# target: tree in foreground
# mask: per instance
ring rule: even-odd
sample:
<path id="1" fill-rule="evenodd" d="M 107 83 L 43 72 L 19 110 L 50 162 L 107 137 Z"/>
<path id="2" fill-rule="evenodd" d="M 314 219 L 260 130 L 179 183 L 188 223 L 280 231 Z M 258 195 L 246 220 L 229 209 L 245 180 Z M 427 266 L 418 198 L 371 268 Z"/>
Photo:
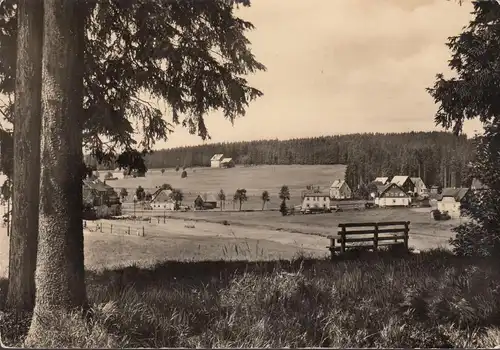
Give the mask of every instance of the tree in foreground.
<path id="1" fill-rule="evenodd" d="M 234 194 L 233 198 L 234 202 L 238 202 L 239 204 L 239 211 L 241 211 L 243 202 L 247 201 L 248 200 L 247 193 L 246 189 L 237 189 Z"/>
<path id="2" fill-rule="evenodd" d="M 268 191 L 266 190 L 264 191 L 263 191 L 261 195 L 262 205 L 262 210 L 264 210 L 266 205 L 270 200 L 270 195 Z"/>
<path id="3" fill-rule="evenodd" d="M 281 214 L 284 216 L 287 214 L 287 206 L 286 201 L 289 200 L 290 200 L 290 191 L 288 186 L 284 185 L 283 185 L 280 190 L 279 195 L 279 199 L 281 200 L 280 209 Z"/>
<path id="4" fill-rule="evenodd" d="M 137 201 L 143 201 L 145 198 L 146 193 L 143 187 L 139 185 L 136 190 L 135 194 L 137 199 Z"/>
<path id="5" fill-rule="evenodd" d="M 225 203 L 226 197 L 226 195 L 222 188 L 218 193 L 217 196 L 218 199 L 220 203 L 220 209 L 222 212 Z"/>
<path id="6" fill-rule="evenodd" d="M 174 124 L 180 124 L 203 139 L 210 138 L 204 120 L 205 114 L 212 109 L 220 110 L 230 122 L 243 115 L 249 102 L 263 93 L 248 85 L 245 75 L 265 69 L 252 55 L 245 32 L 253 28 L 252 24 L 236 17 L 233 9 L 235 1 L 163 1 L 133 0 L 129 1 L 84 1 L 79 16 L 83 21 L 85 39 L 77 49 L 84 51 L 83 74 L 83 117 L 80 125 L 85 149 L 100 163 L 115 163 L 129 175 L 151 149 L 157 140 L 166 139 Z M 17 19 L 16 0 L 0 1 L 0 93 L 11 97 L 15 92 Z M 8 263 L 13 271 L 34 270 L 34 260 L 15 258 Z M 36 239 L 24 239 L 10 254 L 14 258 L 21 247 L 36 248 Z M 18 289 L 8 293 L 21 295 L 30 289 L 28 279 L 12 285 Z M 169 108 L 164 110 L 145 100 L 144 96 L 163 101 Z M 73 192 L 82 191 L 80 186 L 66 190 Z M 10 133 L 2 133 L 2 145 Z M 12 112 L 6 116 L 9 123 L 13 121 Z M 39 214 L 33 211 L 26 218 L 33 218 Z M 167 112 L 172 119 L 170 124 L 165 117 Z M 135 133 L 143 136 L 137 143 Z M 3 152 L 2 158 L 10 155 Z M 130 160 L 139 160 L 131 165 Z M 36 223 L 25 223 L 33 227 Z"/>
<path id="7" fill-rule="evenodd" d="M 42 78 L 42 119 L 40 201 L 38 249 L 35 278 L 36 286 L 35 307 L 27 341 L 28 345 L 37 343 L 38 336 L 43 333 L 47 322 L 56 317 L 60 317 L 69 310 L 87 307 L 86 291 L 84 277 L 84 250 L 82 216 L 82 188 L 81 165 L 83 161 L 82 143 L 83 65 L 84 59 L 82 45 L 84 38 L 84 29 L 81 3 L 77 1 L 59 0 L 45 0 L 44 5 Z"/>
<path id="8" fill-rule="evenodd" d="M 20 68 L 15 71 L 15 89 L 22 92 L 14 102 L 13 155 L 13 190 L 12 229 L 10 234 L 9 283 L 7 298 L 7 307 L 11 309 L 31 311 L 35 300 L 35 282 L 34 278 L 37 252 L 40 170 L 41 99 L 43 28 L 43 1 L 20 0 L 17 5 L 17 60 L 16 65 Z"/>
<path id="9" fill-rule="evenodd" d="M 440 106 L 435 117 L 436 123 L 459 134 L 466 119 L 478 118 L 483 123 L 485 130 L 484 136 L 479 138 L 476 147 L 476 156 L 470 169 L 470 176 L 479 180 L 488 188 L 471 194 L 462 209 L 462 214 L 468 216 L 471 220 L 455 228 L 456 237 L 451 240 L 455 253 L 462 255 L 491 255 L 500 253 L 500 101 L 500 54 L 500 4 L 494 1 L 475 1 L 474 5 L 473 17 L 468 26 L 457 36 L 450 38 L 447 44 L 453 54 L 448 66 L 457 74 L 455 78 L 446 79 L 440 73 L 433 87 L 427 90 Z"/>

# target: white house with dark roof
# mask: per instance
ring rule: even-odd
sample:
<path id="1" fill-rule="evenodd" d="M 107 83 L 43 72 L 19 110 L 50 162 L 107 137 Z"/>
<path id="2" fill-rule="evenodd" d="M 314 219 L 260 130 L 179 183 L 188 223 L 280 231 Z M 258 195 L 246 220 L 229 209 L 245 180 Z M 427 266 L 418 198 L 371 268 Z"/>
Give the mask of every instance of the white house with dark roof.
<path id="1" fill-rule="evenodd" d="M 333 199 L 348 199 L 352 197 L 352 192 L 346 181 L 339 179 L 333 182 L 330 188 L 330 198 Z"/>
<path id="2" fill-rule="evenodd" d="M 215 154 L 211 159 L 211 167 L 214 168 L 220 168 L 221 166 L 222 161 L 224 157 L 224 155 L 222 154 Z"/>

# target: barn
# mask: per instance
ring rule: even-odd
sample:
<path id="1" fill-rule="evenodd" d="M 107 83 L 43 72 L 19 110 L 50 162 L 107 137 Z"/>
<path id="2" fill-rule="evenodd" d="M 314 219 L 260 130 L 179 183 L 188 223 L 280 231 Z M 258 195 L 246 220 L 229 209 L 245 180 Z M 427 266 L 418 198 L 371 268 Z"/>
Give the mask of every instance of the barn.
<path id="1" fill-rule="evenodd" d="M 394 183 L 390 183 L 379 187 L 378 195 L 375 199 L 375 204 L 381 207 L 408 207 L 411 202 L 411 198 L 401 187 Z"/>

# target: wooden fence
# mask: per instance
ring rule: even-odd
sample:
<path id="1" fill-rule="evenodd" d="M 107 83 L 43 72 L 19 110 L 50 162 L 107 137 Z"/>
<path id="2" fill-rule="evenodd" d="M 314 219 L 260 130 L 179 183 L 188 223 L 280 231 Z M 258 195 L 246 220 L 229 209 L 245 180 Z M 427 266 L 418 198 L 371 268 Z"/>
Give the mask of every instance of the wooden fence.
<path id="1" fill-rule="evenodd" d="M 133 226 L 121 223 L 107 223 L 99 222 L 94 224 L 87 221 L 83 221 L 84 229 L 94 232 L 106 233 L 113 234 L 131 235 L 143 237 L 145 236 L 145 225 L 139 226 Z"/>

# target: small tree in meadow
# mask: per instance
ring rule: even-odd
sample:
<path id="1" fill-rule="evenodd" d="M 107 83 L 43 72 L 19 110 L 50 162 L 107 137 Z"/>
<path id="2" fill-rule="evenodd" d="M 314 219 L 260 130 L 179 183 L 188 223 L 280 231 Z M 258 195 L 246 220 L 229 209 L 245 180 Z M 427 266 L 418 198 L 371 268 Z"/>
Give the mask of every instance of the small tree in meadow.
<path id="1" fill-rule="evenodd" d="M 263 191 L 261 195 L 261 199 L 263 203 L 262 206 L 262 210 L 264 210 L 266 205 L 266 203 L 270 201 L 270 195 L 268 191 L 266 190 L 264 191 Z"/>
<path id="2" fill-rule="evenodd" d="M 163 167 L 161 170 L 161 171 L 162 176 L 165 172 L 165 170 Z"/>
<path id="3" fill-rule="evenodd" d="M 187 178 L 187 171 L 185 170 L 183 170 L 181 174 L 181 178 Z"/>
<path id="4" fill-rule="evenodd" d="M 176 166 L 175 171 L 178 172 L 180 168 L 178 167 L 180 166 Z"/>
<path id="5" fill-rule="evenodd" d="M 136 196 L 138 201 L 143 201 L 145 198 L 145 192 L 144 188 L 141 187 L 143 186 L 138 186 L 136 190 Z"/>
<path id="6" fill-rule="evenodd" d="M 239 203 L 239 211 L 241 211 L 243 202 L 247 201 L 248 199 L 246 192 L 247 193 L 246 189 L 237 189 L 233 197 L 233 199 L 234 201 Z"/>
<path id="7" fill-rule="evenodd" d="M 175 204 L 175 210 L 178 210 L 181 204 L 184 199 L 184 195 L 181 189 L 173 189 L 171 195 L 171 197 Z"/>
<path id="8" fill-rule="evenodd" d="M 286 216 L 287 210 L 286 200 L 290 200 L 290 191 L 288 186 L 284 185 L 283 185 L 280 190 L 279 195 L 279 199 L 281 200 L 280 211 L 284 217 L 285 214 Z"/>
<path id="9" fill-rule="evenodd" d="M 225 204 L 226 196 L 225 192 L 221 189 L 218 194 L 218 200 L 220 201 L 220 205 L 221 211 L 223 210 L 223 205 Z"/>
<path id="10" fill-rule="evenodd" d="M 128 190 L 127 192 L 126 188 L 122 188 L 120 192 L 120 196 L 122 200 L 123 201 L 128 195 Z"/>
<path id="11" fill-rule="evenodd" d="M 171 190 L 173 189 L 171 185 L 170 184 L 166 184 L 166 183 L 162 185 L 161 188 L 163 190 Z"/>

